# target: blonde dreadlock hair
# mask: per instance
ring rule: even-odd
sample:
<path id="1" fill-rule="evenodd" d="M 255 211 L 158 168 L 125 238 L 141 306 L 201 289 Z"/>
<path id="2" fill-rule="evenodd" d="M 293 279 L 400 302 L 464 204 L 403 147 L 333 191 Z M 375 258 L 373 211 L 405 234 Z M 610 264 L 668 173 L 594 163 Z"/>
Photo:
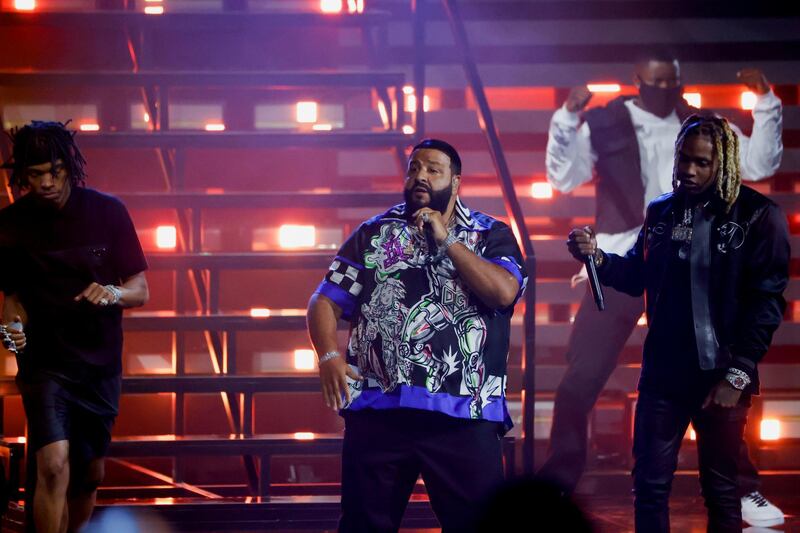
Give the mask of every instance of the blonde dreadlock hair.
<path id="1" fill-rule="evenodd" d="M 741 174 L 739 166 L 739 142 L 738 137 L 725 118 L 711 114 L 693 114 L 683 122 L 675 144 L 675 155 L 673 171 L 673 189 L 678 189 L 678 182 L 677 178 L 680 153 L 683 143 L 688 136 L 701 135 L 710 138 L 714 146 L 714 151 L 719 163 L 715 178 L 715 192 L 724 205 L 725 212 L 729 212 L 739 193 L 741 182 Z"/>

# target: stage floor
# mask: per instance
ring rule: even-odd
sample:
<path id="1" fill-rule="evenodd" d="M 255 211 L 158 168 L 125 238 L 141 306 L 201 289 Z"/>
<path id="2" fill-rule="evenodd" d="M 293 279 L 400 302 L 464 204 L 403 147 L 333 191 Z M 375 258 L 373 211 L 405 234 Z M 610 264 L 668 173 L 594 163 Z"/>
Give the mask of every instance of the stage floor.
<path id="1" fill-rule="evenodd" d="M 594 497 L 581 503 L 595 527 L 596 533 L 626 533 L 634 531 L 632 498 L 604 498 Z M 701 497 L 674 497 L 671 501 L 671 530 L 683 533 L 706 533 L 706 510 Z M 750 527 L 742 530 L 748 533 L 769 532 L 782 531 L 795 533 L 800 532 L 800 496 L 794 495 L 790 497 L 783 498 L 777 495 L 770 495 L 771 500 L 783 510 L 786 515 L 785 524 L 768 529 Z"/>
<path id="2" fill-rule="evenodd" d="M 588 496 L 580 499 L 579 504 L 593 524 L 595 533 L 634 533 L 632 496 L 603 497 Z M 671 531 L 683 533 L 706 533 L 706 511 L 701 497 L 676 496 L 671 499 Z M 192 527 L 186 531 L 210 533 L 241 533 L 259 531 L 266 531 L 282 533 L 299 532 L 313 533 L 334 532 L 335 514 L 326 523 L 331 525 L 326 529 L 286 524 L 283 520 L 254 520 L 245 528 L 228 525 L 228 527 Z M 746 527 L 743 523 L 743 533 L 768 533 L 773 532 L 800 533 L 800 494 L 784 494 L 769 493 L 770 499 L 786 513 L 785 524 L 771 528 Z M 552 517 L 535 516 L 540 511 L 531 506 L 531 516 L 527 524 L 523 522 L 517 531 L 541 530 L 543 523 L 553 524 Z M 21 532 L 21 513 L 11 513 L 3 521 L 0 530 L 5 531 Z M 217 507 L 222 516 L 212 514 L 227 521 L 233 519 L 225 505 L 208 502 L 204 506 L 207 513 L 210 507 Z M 438 533 L 441 529 L 431 528 L 402 528 L 401 533 Z M 153 527 L 146 530 L 170 533 L 183 531 L 178 524 L 173 523 L 173 527 Z M 109 528 L 107 524 L 96 529 L 90 528 L 91 533 L 117 533 L 118 527 Z M 147 506 L 139 503 L 140 510 L 134 510 L 132 516 L 146 519 L 141 525 L 148 523 L 146 514 L 140 514 Z M 306 518 L 313 519 L 312 510 Z"/>
<path id="3" fill-rule="evenodd" d="M 612 498 L 590 497 L 581 500 L 581 505 L 595 528 L 595 533 L 634 533 L 633 498 Z M 701 497 L 676 497 L 671 500 L 671 528 L 673 532 L 688 533 L 706 533 L 706 511 Z M 782 509 L 786 515 L 784 525 L 770 528 L 748 527 L 743 523 L 743 533 L 800 533 L 800 494 L 786 497 L 775 497 L 771 500 Z M 438 533 L 440 529 L 402 529 L 401 533 Z M 536 519 L 531 517 L 531 531 L 536 530 Z M 525 531 L 524 527 L 518 531 Z"/>

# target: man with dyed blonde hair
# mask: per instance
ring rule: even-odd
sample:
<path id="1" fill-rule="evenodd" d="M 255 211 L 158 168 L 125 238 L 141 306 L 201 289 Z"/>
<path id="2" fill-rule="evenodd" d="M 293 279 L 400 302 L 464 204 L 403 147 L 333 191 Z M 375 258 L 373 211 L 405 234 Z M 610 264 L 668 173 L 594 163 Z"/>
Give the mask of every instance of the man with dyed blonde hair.
<path id="1" fill-rule="evenodd" d="M 593 234 L 582 228 L 571 231 L 567 247 L 576 259 L 592 256 L 602 283 L 632 296 L 646 295 L 649 331 L 645 341 L 634 429 L 634 483 L 637 532 L 669 532 L 668 500 L 681 443 L 690 421 L 696 432 L 700 481 L 708 512 L 709 532 L 741 532 L 742 513 L 737 488 L 738 455 L 751 397 L 759 392 L 758 363 L 766 352 L 783 315 L 790 253 L 786 217 L 774 202 L 750 188 L 741 185 L 738 138 L 725 119 L 711 115 L 692 115 L 684 121 L 676 141 L 673 177 L 674 191 L 661 196 L 649 204 L 645 221 L 633 248 L 622 256 L 600 250 Z"/>

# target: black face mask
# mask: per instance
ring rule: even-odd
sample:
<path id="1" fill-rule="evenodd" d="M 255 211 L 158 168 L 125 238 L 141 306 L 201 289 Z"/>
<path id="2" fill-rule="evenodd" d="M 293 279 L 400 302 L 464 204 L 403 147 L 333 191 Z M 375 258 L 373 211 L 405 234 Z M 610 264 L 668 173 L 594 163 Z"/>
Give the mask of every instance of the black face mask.
<path id="1" fill-rule="evenodd" d="M 413 189 L 409 190 L 404 190 L 404 196 L 406 209 L 406 213 L 410 215 L 423 207 L 428 207 L 443 214 L 446 212 L 449 203 L 452 196 L 452 186 L 439 191 L 434 191 L 426 185 L 419 184 L 415 186 L 421 186 L 427 189 L 428 194 L 430 198 L 430 203 L 426 206 L 420 204 L 413 199 Z"/>
<path id="2" fill-rule="evenodd" d="M 645 109 L 649 112 L 661 118 L 665 118 L 674 111 L 682 96 L 683 88 L 680 84 L 676 87 L 664 88 L 658 87 L 643 82 L 640 77 L 639 93 Z"/>

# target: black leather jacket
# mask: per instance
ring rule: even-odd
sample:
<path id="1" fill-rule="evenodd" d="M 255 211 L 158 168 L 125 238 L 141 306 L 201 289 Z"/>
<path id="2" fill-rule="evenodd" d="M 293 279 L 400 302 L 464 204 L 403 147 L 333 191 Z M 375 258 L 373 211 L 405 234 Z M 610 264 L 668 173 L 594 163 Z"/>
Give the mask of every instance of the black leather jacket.
<path id="1" fill-rule="evenodd" d="M 750 188 L 742 186 L 738 197 L 729 213 L 725 213 L 716 195 L 694 213 L 690 258 L 691 300 L 700 368 L 706 370 L 733 366 L 747 372 L 752 378 L 752 392 L 758 392 L 757 364 L 769 347 L 774 332 L 780 324 L 786 304 L 782 294 L 787 285 L 790 255 L 788 230 L 785 216 L 774 202 Z M 654 200 L 648 207 L 645 223 L 634 247 L 624 257 L 606 253 L 604 264 L 597 270 L 601 283 L 634 296 L 645 294 L 648 323 L 652 324 L 654 316 L 659 311 L 658 298 L 670 252 L 672 228 L 681 215 L 684 203 L 679 193 L 668 193 Z"/>

